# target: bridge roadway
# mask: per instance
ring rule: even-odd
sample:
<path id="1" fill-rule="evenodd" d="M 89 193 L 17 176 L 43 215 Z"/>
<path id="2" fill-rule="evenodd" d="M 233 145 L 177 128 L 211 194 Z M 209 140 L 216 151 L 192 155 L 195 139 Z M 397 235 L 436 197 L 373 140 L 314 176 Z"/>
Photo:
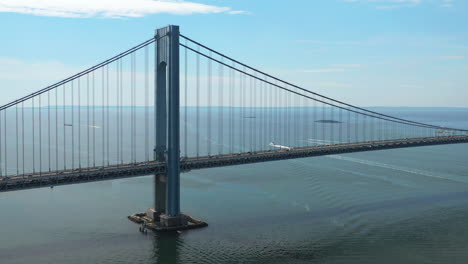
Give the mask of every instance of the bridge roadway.
<path id="1" fill-rule="evenodd" d="M 198 169 L 237 165 L 244 164 L 280 160 L 348 153 L 401 148 L 434 145 L 452 144 L 461 143 L 468 143 L 468 135 L 458 136 L 430 137 L 392 140 L 374 141 L 355 143 L 336 144 L 296 148 L 289 150 L 272 150 L 257 152 L 251 152 L 232 154 L 208 156 L 196 158 L 181 158 L 181 170 L 186 171 Z M 160 162 L 151 161 L 137 163 L 80 169 L 47 172 L 5 177 L 0 177 L 0 192 L 59 185 L 80 183 L 148 175 L 160 173 L 165 173 L 165 165 Z"/>

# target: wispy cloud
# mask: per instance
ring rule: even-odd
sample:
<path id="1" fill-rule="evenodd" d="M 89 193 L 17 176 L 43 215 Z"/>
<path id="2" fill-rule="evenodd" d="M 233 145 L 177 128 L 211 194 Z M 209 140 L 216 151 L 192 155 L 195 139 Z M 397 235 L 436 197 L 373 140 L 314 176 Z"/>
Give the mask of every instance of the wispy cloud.
<path id="1" fill-rule="evenodd" d="M 453 1 L 455 0 L 443 0 L 444 3 L 441 5 L 444 7 L 453 7 Z"/>
<path id="2" fill-rule="evenodd" d="M 422 88 L 424 87 L 423 85 L 415 84 L 401 84 L 399 85 L 401 88 L 414 89 Z"/>
<path id="3" fill-rule="evenodd" d="M 322 68 L 320 69 L 307 69 L 299 70 L 296 72 L 307 73 L 329 73 L 338 72 L 342 72 L 346 71 L 345 69 L 341 68 Z"/>
<path id="4" fill-rule="evenodd" d="M 360 64 L 335 64 L 331 66 L 334 66 L 332 67 L 347 68 L 359 68 L 363 66 Z"/>
<path id="5" fill-rule="evenodd" d="M 436 58 L 439 58 L 437 59 L 452 60 L 458 60 L 468 58 L 465 56 L 440 56 Z"/>
<path id="6" fill-rule="evenodd" d="M 27 61 L 14 58 L 0 57 L 0 92 L 2 95 L 0 99 L 0 105 L 2 105 L 12 101 L 53 83 L 69 76 L 82 70 L 82 67 L 71 66 L 58 61 Z"/>
<path id="7" fill-rule="evenodd" d="M 360 68 L 363 66 L 360 64 L 334 64 L 327 68 L 307 69 L 297 70 L 297 72 L 304 73 L 332 73 L 343 72 L 348 71 L 352 69 Z"/>
<path id="8" fill-rule="evenodd" d="M 342 0 L 345 2 L 365 2 L 382 3 L 387 3 L 404 4 L 419 4 L 424 0 Z"/>
<path id="9" fill-rule="evenodd" d="M 79 0 L 75 1 L 57 0 L 0 0 L 0 12 L 7 12 L 27 14 L 42 16 L 64 17 L 83 18 L 93 17 L 108 18 L 118 18 L 141 17 L 152 14 L 165 13 L 182 15 L 189 14 L 211 14 L 215 13 L 238 14 L 245 14 L 249 12 L 238 10 L 233 10 L 229 7 L 216 6 L 203 4 L 187 1 L 165 0 Z"/>
<path id="10" fill-rule="evenodd" d="M 25 61 L 13 58 L 4 57 L 0 57 L 0 81 L 21 81 L 26 79 L 25 77 L 26 75 L 28 80 L 43 82 L 41 81 L 49 81 L 54 80 L 56 76 L 60 76 L 64 77 L 72 74 L 73 73 L 78 72 L 79 68 L 73 68 L 58 61 L 52 61 L 30 62 Z"/>
<path id="11" fill-rule="evenodd" d="M 359 45 L 363 43 L 359 41 L 350 41 L 346 40 L 340 41 L 342 40 L 336 41 L 332 41 L 314 40 L 297 40 L 298 43 L 305 44 L 312 44 L 318 46 L 350 46 Z"/>
<path id="12" fill-rule="evenodd" d="M 428 2 L 437 4 L 441 4 L 441 6 L 446 7 L 452 7 L 453 5 L 454 0 L 438 0 L 434 1 L 420 0 L 341 0 L 344 2 L 355 2 L 353 3 L 361 2 L 365 2 L 375 4 L 375 8 L 377 9 L 384 10 L 389 10 L 396 9 L 404 7 L 412 7 Z"/>

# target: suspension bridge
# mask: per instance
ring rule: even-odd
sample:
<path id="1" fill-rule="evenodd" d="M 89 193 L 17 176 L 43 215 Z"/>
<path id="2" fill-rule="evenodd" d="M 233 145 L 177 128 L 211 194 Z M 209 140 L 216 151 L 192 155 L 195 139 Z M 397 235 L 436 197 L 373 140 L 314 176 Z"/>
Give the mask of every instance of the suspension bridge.
<path id="1" fill-rule="evenodd" d="M 324 96 L 271 75 L 232 58 L 180 33 L 178 25 L 157 29 L 154 37 L 118 55 L 64 80 L 0 107 L 0 191 L 8 191 L 136 176 L 155 175 L 155 211 L 163 226 L 175 228 L 185 224 L 180 212 L 180 173 L 196 169 L 344 153 L 444 144 L 468 143 L 468 130 L 440 126 L 413 121 L 377 112 Z"/>

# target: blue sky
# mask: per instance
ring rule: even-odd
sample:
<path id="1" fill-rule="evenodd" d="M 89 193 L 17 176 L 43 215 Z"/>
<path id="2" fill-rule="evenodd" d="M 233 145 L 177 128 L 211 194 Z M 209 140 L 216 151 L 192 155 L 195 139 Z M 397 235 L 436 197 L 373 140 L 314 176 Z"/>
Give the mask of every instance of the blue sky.
<path id="1" fill-rule="evenodd" d="M 156 28 L 171 24 L 180 25 L 182 33 L 225 53 L 239 60 L 314 91 L 361 106 L 445 106 L 468 107 L 468 0 L 291 0 L 287 1 L 209 0 L 177 1 L 130 0 L 86 0 L 76 1 L 54 0 L 0 0 L 0 48 L 0 105 L 41 88 L 114 55 L 132 46 L 152 37 Z"/>

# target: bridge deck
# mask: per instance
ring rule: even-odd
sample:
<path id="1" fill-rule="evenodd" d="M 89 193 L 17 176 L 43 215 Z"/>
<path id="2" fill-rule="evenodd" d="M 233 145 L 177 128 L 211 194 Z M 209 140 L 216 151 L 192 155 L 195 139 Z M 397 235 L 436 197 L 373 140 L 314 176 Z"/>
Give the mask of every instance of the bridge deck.
<path id="1" fill-rule="evenodd" d="M 289 150 L 275 150 L 210 156 L 195 158 L 183 158 L 181 161 L 181 170 L 186 171 L 190 170 L 253 163 L 307 157 L 319 156 L 368 151 L 434 145 L 452 144 L 461 143 L 468 143 L 468 136 L 448 136 L 446 137 L 432 137 L 377 141 L 357 143 L 351 143 L 319 146 L 296 148 Z M 71 184 L 130 177 L 148 175 L 165 172 L 165 165 L 160 162 L 151 161 L 137 163 L 80 169 L 46 172 L 6 177 L 0 178 L 0 192 L 67 184 Z"/>

